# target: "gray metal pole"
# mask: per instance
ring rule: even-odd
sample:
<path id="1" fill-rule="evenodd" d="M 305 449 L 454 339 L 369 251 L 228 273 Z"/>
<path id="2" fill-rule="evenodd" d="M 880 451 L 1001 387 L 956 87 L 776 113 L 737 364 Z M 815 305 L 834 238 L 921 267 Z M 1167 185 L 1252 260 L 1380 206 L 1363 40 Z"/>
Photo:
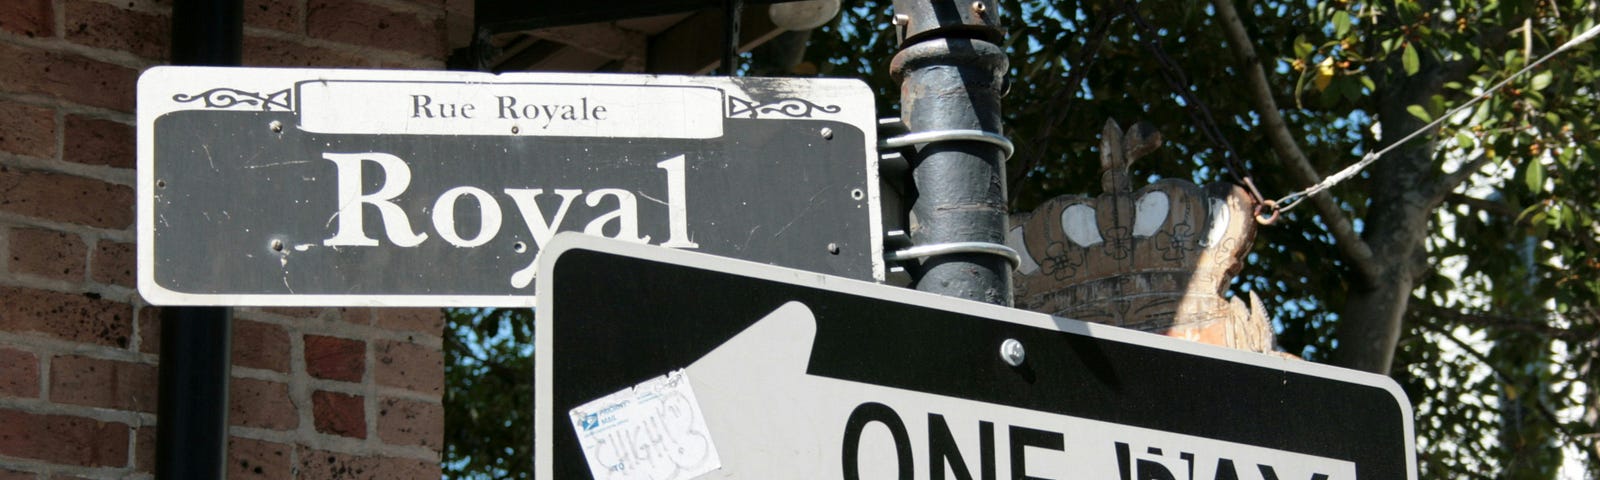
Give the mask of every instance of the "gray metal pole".
<path id="1" fill-rule="evenodd" d="M 1004 165 L 1012 144 L 1002 136 L 1000 104 L 1008 62 L 1001 44 L 996 0 L 894 0 L 894 22 L 903 38 L 901 49 L 892 59 L 891 74 L 901 82 L 902 120 L 910 133 L 886 140 L 889 145 L 916 145 L 908 154 L 918 195 L 910 214 L 910 237 L 921 267 L 912 268 L 918 290 L 1009 306 L 1012 302 L 1011 268 L 1017 253 L 1003 246 L 1006 227 L 1006 193 Z"/>

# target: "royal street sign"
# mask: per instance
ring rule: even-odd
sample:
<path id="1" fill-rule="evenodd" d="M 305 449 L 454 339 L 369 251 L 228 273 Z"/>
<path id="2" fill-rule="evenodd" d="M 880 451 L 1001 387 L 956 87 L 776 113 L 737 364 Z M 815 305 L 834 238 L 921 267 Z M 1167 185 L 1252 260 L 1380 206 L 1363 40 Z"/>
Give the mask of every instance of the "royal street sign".
<path id="1" fill-rule="evenodd" d="M 141 76 L 138 93 L 138 252 L 140 293 L 152 303 L 174 305 L 308 305 L 531 306 L 536 260 L 555 231 L 576 231 L 644 244 L 699 251 L 863 280 L 883 279 L 873 96 L 861 81 L 832 80 L 465 72 L 157 67 Z"/>
<path id="2" fill-rule="evenodd" d="M 708 478 L 893 479 L 1330 480 L 1416 478 L 1411 405 L 1393 381 L 1385 377 L 801 271 L 564 233 L 553 241 L 540 268 L 535 343 L 535 478 L 666 479 Z"/>

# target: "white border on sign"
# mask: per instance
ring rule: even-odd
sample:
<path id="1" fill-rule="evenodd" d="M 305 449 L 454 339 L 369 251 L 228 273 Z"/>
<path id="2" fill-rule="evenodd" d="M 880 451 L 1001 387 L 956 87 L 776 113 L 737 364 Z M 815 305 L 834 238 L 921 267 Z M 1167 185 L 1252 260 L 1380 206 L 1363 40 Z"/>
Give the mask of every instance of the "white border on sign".
<path id="1" fill-rule="evenodd" d="M 584 74 L 525 72 L 494 74 L 477 72 L 346 69 L 317 69 L 157 66 L 142 72 L 137 84 L 137 155 L 136 188 L 137 289 L 143 298 L 155 305 L 192 306 L 527 307 L 535 305 L 531 295 L 398 295 L 200 294 L 171 291 L 154 282 L 154 261 L 154 122 L 164 114 L 184 110 L 250 110 L 299 111 L 298 98 L 289 98 L 301 83 L 323 81 L 336 82 L 357 81 L 510 85 L 550 84 L 618 86 L 651 86 L 711 88 L 722 92 L 725 118 L 806 107 L 789 100 L 769 105 L 753 104 L 745 87 L 749 79 L 712 77 L 626 74 Z M 884 258 L 876 112 L 859 109 L 812 109 L 801 119 L 838 121 L 849 124 L 863 131 L 870 251 L 873 278 L 883 282 L 887 276 Z M 774 79 L 762 85 L 762 96 L 789 94 L 815 102 L 839 105 L 875 105 L 873 93 L 863 82 L 851 79 Z"/>

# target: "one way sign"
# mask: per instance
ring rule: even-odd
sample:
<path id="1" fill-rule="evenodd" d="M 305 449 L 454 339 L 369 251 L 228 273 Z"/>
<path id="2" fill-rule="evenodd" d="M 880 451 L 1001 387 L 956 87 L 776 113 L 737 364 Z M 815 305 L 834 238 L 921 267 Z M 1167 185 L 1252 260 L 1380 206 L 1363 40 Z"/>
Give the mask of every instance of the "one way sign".
<path id="1" fill-rule="evenodd" d="M 539 273 L 536 345 L 536 477 L 568 479 L 790 478 L 1222 480 L 1416 479 L 1412 412 L 1399 387 L 1386 377 L 1180 341 L 1174 339 L 839 278 L 692 253 L 573 235 L 554 240 Z"/>

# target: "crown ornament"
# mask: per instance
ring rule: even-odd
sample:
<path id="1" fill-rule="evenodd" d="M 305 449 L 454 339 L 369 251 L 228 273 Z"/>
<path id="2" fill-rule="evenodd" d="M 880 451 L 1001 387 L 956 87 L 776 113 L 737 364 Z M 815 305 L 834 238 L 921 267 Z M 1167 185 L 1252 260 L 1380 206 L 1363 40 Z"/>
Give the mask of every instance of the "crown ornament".
<path id="1" fill-rule="evenodd" d="M 1160 147 L 1161 134 L 1142 122 L 1124 132 L 1112 119 L 1106 122 L 1100 144 L 1102 195 L 1064 195 L 1045 202 L 1032 212 L 1013 216 L 1006 244 L 1021 253 L 1022 263 L 1013 273 L 1016 307 L 1076 319 L 1136 329 L 1257 352 L 1272 352 L 1274 340 L 1260 299 L 1250 291 L 1248 307 L 1240 297 L 1224 298 L 1228 285 L 1241 268 L 1255 236 L 1254 203 L 1242 187 L 1222 182 L 1200 185 L 1178 179 L 1161 179 L 1134 191 L 1129 173 L 1130 164 Z"/>

